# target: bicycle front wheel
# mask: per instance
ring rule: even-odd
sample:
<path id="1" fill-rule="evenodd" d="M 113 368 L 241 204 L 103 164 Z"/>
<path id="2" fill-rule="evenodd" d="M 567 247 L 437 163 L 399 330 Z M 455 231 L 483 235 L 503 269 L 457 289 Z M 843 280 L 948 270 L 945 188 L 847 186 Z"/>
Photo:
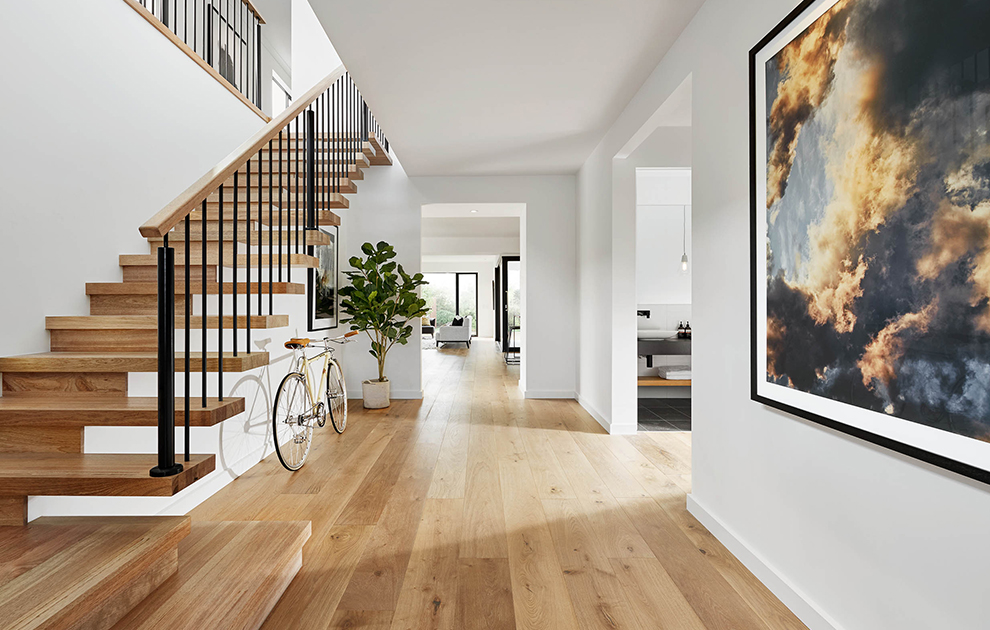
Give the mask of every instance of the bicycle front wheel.
<path id="1" fill-rule="evenodd" d="M 345 430 L 347 421 L 347 398 L 345 382 L 341 369 L 336 360 L 331 360 L 328 367 L 326 398 L 332 424 L 338 434 Z"/>
<path id="2" fill-rule="evenodd" d="M 279 387 L 275 397 L 272 415 L 275 449 L 282 466 L 291 471 L 296 471 L 304 464 L 311 446 L 313 429 L 313 414 L 309 404 L 306 380 L 303 374 L 296 372 L 286 374 Z"/>

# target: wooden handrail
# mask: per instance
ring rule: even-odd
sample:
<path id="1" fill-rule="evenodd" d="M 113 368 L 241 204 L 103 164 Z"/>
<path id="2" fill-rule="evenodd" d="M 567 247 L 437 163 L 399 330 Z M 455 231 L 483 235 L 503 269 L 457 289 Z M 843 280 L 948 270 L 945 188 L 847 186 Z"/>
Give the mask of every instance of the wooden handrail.
<path id="1" fill-rule="evenodd" d="M 168 27 L 163 24 L 159 19 L 138 0 L 125 0 L 123 1 L 162 34 L 185 54 L 261 118 L 268 123 L 271 119 L 262 110 L 207 62 Z M 261 23 L 264 23 L 259 13 L 255 13 Z M 246 6 L 253 10 L 249 2 L 245 2 Z"/>
<path id="2" fill-rule="evenodd" d="M 241 0 L 248 8 L 257 18 L 261 24 L 267 24 L 263 17 L 253 4 L 248 0 Z"/>
<path id="3" fill-rule="evenodd" d="M 345 69 L 341 65 L 332 73 L 314 86 L 252 137 L 235 150 L 141 226 L 139 232 L 146 238 L 162 237 L 194 210 L 213 192 L 236 171 L 259 152 L 269 141 L 273 139 L 293 120 L 345 73 Z"/>

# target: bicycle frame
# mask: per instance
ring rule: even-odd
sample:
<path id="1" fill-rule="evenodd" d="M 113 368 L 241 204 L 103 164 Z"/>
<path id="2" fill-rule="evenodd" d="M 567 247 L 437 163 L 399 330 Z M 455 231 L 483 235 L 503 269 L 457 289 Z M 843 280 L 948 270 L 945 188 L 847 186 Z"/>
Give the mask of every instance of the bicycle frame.
<path id="1" fill-rule="evenodd" d="M 325 385 L 329 372 L 329 366 L 334 350 L 327 345 L 322 352 L 312 357 L 307 356 L 304 348 L 298 350 L 301 354 L 296 360 L 296 370 L 304 375 L 311 406 L 311 410 L 315 410 L 318 406 L 319 400 L 319 393 L 326 388 L 320 385 Z M 322 357 L 323 363 L 321 374 L 314 389 L 310 366 Z"/>

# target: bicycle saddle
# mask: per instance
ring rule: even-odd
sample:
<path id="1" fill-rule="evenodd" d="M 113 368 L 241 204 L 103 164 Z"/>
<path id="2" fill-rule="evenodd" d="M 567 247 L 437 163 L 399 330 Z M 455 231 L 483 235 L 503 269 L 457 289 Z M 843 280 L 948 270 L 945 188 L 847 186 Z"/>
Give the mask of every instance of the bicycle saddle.
<path id="1" fill-rule="evenodd" d="M 293 338 L 284 343 L 285 349 L 296 349 L 303 348 L 309 345 L 311 341 L 309 338 Z"/>

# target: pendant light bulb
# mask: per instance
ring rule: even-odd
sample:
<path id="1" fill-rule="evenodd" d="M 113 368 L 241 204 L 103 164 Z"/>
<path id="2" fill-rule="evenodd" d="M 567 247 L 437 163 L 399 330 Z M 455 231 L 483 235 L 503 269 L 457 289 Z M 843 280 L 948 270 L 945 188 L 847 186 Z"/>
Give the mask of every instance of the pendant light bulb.
<path id="1" fill-rule="evenodd" d="M 688 258 L 686 253 L 684 253 L 681 258 L 681 269 L 682 273 L 686 273 L 688 270 Z"/>

